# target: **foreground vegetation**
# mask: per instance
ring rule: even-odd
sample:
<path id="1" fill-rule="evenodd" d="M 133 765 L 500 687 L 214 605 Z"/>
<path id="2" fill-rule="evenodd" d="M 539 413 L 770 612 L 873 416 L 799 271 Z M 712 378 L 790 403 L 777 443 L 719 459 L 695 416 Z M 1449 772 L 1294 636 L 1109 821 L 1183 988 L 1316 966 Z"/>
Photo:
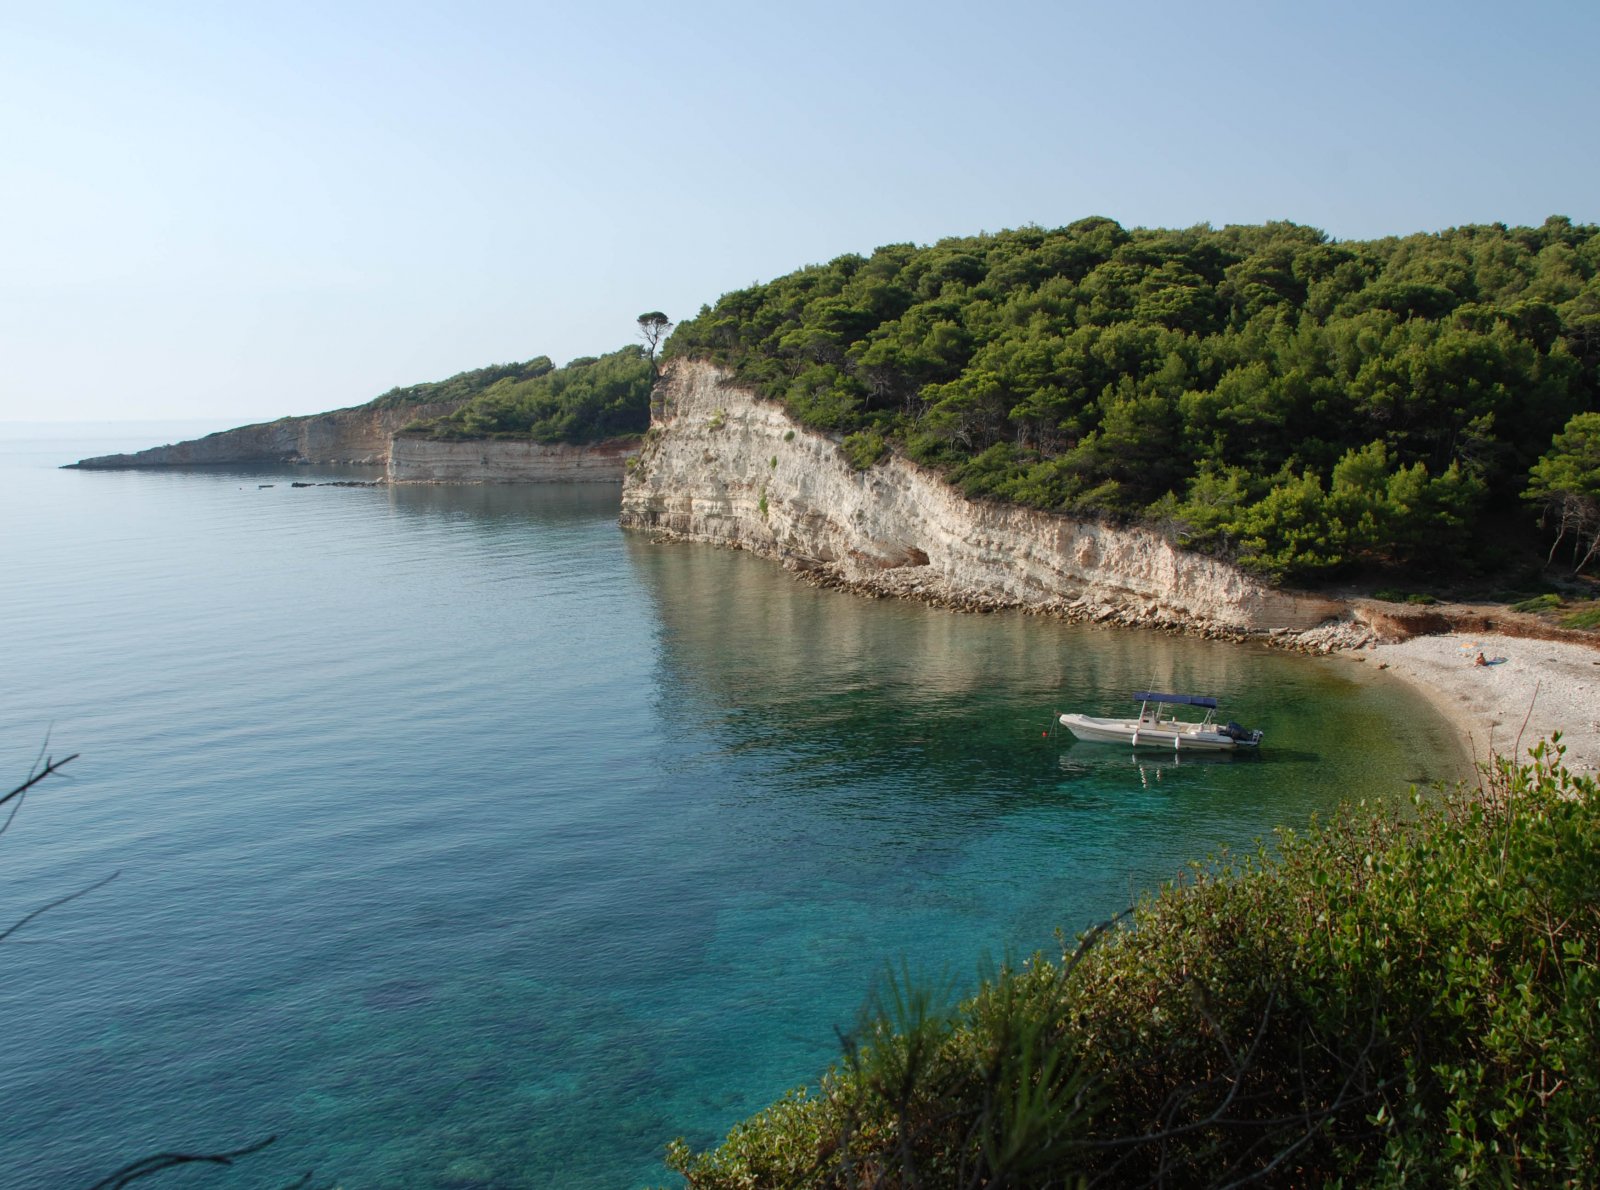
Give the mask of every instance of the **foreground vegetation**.
<path id="1" fill-rule="evenodd" d="M 1073 954 L 1001 972 L 954 1011 L 895 979 L 817 1091 L 800 1090 L 735 1129 L 720 1148 L 698 1154 L 676 1141 L 668 1161 L 697 1190 L 760 1187 L 972 1186 L 1593 1184 L 1600 1138 L 1600 787 L 1561 768 L 1559 751 L 1542 744 L 1525 767 L 1499 761 L 1480 790 L 1415 803 L 1407 816 L 1361 805 L 1244 860 L 1223 858 L 1141 904 L 1127 921 L 1089 934 Z"/>
<path id="2" fill-rule="evenodd" d="M 1297 224 L 1132 232 L 1103 217 L 1052 230 L 1030 228 L 847 256 L 733 293 L 679 326 L 665 347 L 669 356 L 713 359 L 812 427 L 841 435 L 849 457 L 867 467 L 891 447 L 942 471 L 971 496 L 998 498 L 1046 509 L 1154 521 L 1187 545 L 1216 552 L 1271 578 L 1310 581 L 1361 569 L 1422 568 L 1447 577 L 1504 564 L 1481 525 L 1495 511 L 1509 510 L 1522 537 L 1539 514 L 1574 547 L 1573 564 L 1592 561 L 1600 534 L 1600 229 L 1554 216 L 1538 228 L 1464 227 L 1434 235 L 1339 243 Z"/>
<path id="3" fill-rule="evenodd" d="M 653 359 L 640 346 L 629 346 L 604 356 L 579 358 L 558 369 L 541 356 L 542 367 L 495 380 L 460 408 L 442 418 L 414 423 L 404 432 L 444 440 L 495 438 L 525 438 L 544 443 L 588 443 L 643 432 L 649 427 L 649 399 L 654 370 Z"/>

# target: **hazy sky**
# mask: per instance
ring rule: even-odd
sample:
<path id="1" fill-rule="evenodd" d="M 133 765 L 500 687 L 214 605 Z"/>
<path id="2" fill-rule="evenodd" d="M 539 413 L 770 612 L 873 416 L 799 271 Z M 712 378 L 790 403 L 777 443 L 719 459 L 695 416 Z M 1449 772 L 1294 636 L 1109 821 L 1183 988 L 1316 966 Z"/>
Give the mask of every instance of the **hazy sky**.
<path id="1" fill-rule="evenodd" d="M 688 316 L 726 291 L 850 251 L 1102 213 L 1133 227 L 1291 219 L 1349 239 L 1491 221 L 1536 224 L 1553 212 L 1600 222 L 1600 2 L 1064 3 L 557 3 L 84 3 L 0 3 L 0 420 L 201 417 L 228 424 L 359 403 L 389 388 L 500 361 L 600 353 L 630 341 L 641 310 Z"/>

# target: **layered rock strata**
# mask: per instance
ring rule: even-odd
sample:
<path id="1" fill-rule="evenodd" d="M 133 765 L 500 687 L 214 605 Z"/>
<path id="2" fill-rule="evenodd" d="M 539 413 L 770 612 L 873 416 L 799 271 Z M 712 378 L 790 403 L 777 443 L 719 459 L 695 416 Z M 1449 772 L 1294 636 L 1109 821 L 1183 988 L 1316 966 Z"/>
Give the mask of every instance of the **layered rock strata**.
<path id="1" fill-rule="evenodd" d="M 354 407 L 322 414 L 284 418 L 214 433 L 198 439 L 135 452 L 84 459 L 72 466 L 91 469 L 237 464 L 290 463 L 386 465 L 392 437 L 401 427 L 416 420 L 442 416 L 459 406 L 460 401 L 389 408 Z"/>
<path id="2" fill-rule="evenodd" d="M 1342 602 L 1271 588 L 1219 560 L 1180 550 L 1152 531 L 1106 525 L 995 502 L 971 501 L 931 472 L 893 455 L 863 471 L 856 470 L 831 438 L 798 426 L 778 407 L 735 385 L 728 374 L 710 363 L 679 361 L 670 367 L 658 391 L 653 428 L 623 487 L 622 526 L 741 548 L 776 559 L 824 584 L 978 610 L 1011 607 L 1081 619 L 1238 637 L 1257 636 L 1321 651 L 1363 643 L 1374 635 Z"/>
<path id="3" fill-rule="evenodd" d="M 622 482 L 627 460 L 639 451 L 638 439 L 618 440 L 583 446 L 494 439 L 459 441 L 442 441 L 400 434 L 393 439 L 388 456 L 387 478 L 393 483 L 453 483 Z"/>

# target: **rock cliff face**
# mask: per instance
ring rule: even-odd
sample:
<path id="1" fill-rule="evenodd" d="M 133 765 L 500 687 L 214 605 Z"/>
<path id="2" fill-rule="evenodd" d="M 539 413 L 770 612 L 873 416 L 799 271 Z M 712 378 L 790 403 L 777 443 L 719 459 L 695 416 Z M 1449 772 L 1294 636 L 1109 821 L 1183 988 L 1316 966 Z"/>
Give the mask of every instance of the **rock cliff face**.
<path id="1" fill-rule="evenodd" d="M 638 439 L 620 440 L 586 446 L 550 445 L 514 440 L 437 441 L 421 437 L 396 435 L 389 450 L 387 476 L 390 482 L 487 483 L 566 482 L 622 482 L 627 459 L 639 451 Z"/>
<path id="2" fill-rule="evenodd" d="M 401 427 L 417 419 L 441 416 L 453 410 L 460 402 L 379 409 L 363 406 L 316 415 L 289 417 L 215 433 L 199 439 L 135 452 L 84 459 L 73 466 L 89 469 L 104 469 L 242 463 L 298 463 L 386 465 L 391 437 Z"/>
<path id="3" fill-rule="evenodd" d="M 658 412 L 647 443 L 623 485 L 622 525 L 752 550 L 835 585 L 968 607 L 1018 607 L 1083 619 L 1166 627 L 1225 635 L 1297 636 L 1309 645 L 1355 643 L 1368 630 L 1352 624 L 1324 625 L 1347 612 L 1339 602 L 1272 589 L 1220 561 L 1180 550 L 1148 530 L 1113 527 L 996 503 L 970 501 L 930 472 L 894 456 L 857 472 L 831 439 L 798 426 L 777 405 L 759 400 L 710 363 L 678 362 L 670 368 L 658 393 Z"/>

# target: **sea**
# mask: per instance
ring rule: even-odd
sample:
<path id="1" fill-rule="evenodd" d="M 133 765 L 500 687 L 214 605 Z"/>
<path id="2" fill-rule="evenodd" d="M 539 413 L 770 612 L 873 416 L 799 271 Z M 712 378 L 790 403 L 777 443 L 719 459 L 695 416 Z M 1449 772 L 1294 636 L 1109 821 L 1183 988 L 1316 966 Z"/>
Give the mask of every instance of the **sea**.
<path id="1" fill-rule="evenodd" d="M 0 426 L 0 793 L 51 757 L 75 759 L 27 794 L 0 840 L 0 932 L 0 1006 L 0 1185 L 17 1190 L 86 1186 L 158 1153 L 218 1154 L 272 1142 L 226 1167 L 186 1165 L 142 1184 L 181 1187 L 413 1187 L 630 1187 L 679 1185 L 661 1159 L 675 1136 L 703 1148 L 792 1087 L 816 1084 L 891 971 L 959 997 L 995 967 L 1059 948 L 1215 853 L 1252 849 L 1350 799 L 1403 800 L 1410 786 L 1462 779 L 1470 768 L 1449 723 L 1373 665 L 1014 614 L 971 615 L 817 589 L 755 556 L 619 530 L 616 485 L 331 487 L 372 473 L 331 467 L 76 471 L 61 463 L 186 437 L 196 426 Z M 1148 687 L 1220 695 L 1227 715 L 1266 733 L 1258 758 L 1171 757 L 1073 741 L 1052 726 L 1056 711 L 1131 714 L 1130 693 Z"/>

